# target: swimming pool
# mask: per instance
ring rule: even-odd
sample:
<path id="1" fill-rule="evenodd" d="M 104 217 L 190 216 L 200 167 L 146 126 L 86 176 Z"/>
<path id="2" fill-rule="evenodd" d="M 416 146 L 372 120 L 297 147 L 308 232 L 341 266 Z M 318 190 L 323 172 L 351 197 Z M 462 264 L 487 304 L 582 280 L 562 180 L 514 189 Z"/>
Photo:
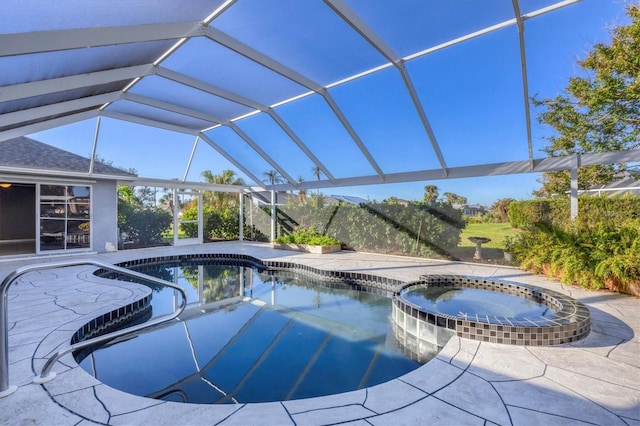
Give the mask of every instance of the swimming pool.
<path id="1" fill-rule="evenodd" d="M 334 276 L 324 280 L 305 275 L 270 270 L 254 265 L 216 260 L 186 260 L 152 264 L 142 263 L 133 269 L 178 283 L 188 291 L 188 305 L 179 320 L 132 337 L 119 339 L 89 353 L 75 354 L 81 367 L 107 385 L 132 394 L 172 401 L 210 404 L 279 401 L 312 397 L 354 390 L 388 381 L 415 369 L 421 365 L 406 356 L 397 344 L 390 319 L 392 302 L 387 291 L 364 291 L 366 286 L 346 282 Z M 172 290 L 153 288 L 151 300 L 153 317 L 172 311 L 177 299 Z"/>

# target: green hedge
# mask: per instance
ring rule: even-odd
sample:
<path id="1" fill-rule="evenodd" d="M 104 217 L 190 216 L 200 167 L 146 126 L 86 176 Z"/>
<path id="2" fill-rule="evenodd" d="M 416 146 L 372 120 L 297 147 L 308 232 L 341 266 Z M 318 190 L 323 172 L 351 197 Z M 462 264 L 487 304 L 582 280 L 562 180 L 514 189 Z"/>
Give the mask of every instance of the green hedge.
<path id="1" fill-rule="evenodd" d="M 575 223 L 579 226 L 595 226 L 603 222 L 610 222 L 620 224 L 640 224 L 640 197 L 632 194 L 628 194 L 621 196 L 584 196 L 579 198 L 578 207 L 578 219 Z M 512 227 L 524 229 L 530 226 L 542 223 L 552 226 L 556 226 L 564 228 L 573 225 L 570 216 L 570 201 L 568 197 L 559 199 L 542 199 L 511 202 L 509 210 L 509 219 Z"/>
<path id="2" fill-rule="evenodd" d="M 604 223 L 597 226 L 564 230 L 541 223 L 520 234 L 510 245 L 509 250 L 521 268 L 536 273 L 542 273 L 557 278 L 563 283 L 580 285 L 587 288 L 600 289 L 605 287 L 626 292 L 640 281 L 640 228 L 636 226 L 616 226 L 610 223 Z"/>
<path id="3" fill-rule="evenodd" d="M 172 216 L 169 212 L 156 208 L 136 208 L 124 202 L 119 202 L 118 211 L 118 225 L 120 232 L 126 233 L 130 239 L 141 245 L 152 245 L 162 242 L 162 234 L 170 225 L 172 221 Z"/>
<path id="4" fill-rule="evenodd" d="M 587 288 L 598 289 L 605 287 L 614 290 L 636 294 L 640 286 L 640 197 L 633 195 L 608 197 L 580 197 L 578 217 L 574 224 L 570 219 L 569 200 L 539 200 L 515 202 L 511 204 L 510 217 L 512 226 L 525 230 L 508 243 L 507 250 L 511 252 L 516 263 L 523 269 L 555 277 L 566 283 L 575 283 Z"/>
<path id="5" fill-rule="evenodd" d="M 280 235 L 291 233 L 297 227 L 313 227 L 321 233 L 341 241 L 348 247 L 356 250 L 386 253 L 413 254 L 427 257 L 440 256 L 448 256 L 459 243 L 461 231 L 464 226 L 461 212 L 446 204 L 428 204 L 418 203 L 405 205 L 378 203 L 367 203 L 359 206 L 346 204 L 317 208 L 310 206 L 279 206 L 278 217 Z"/>
<path id="6" fill-rule="evenodd" d="M 427 204 L 421 203 L 413 203 L 406 206 L 397 204 L 375 203 L 369 203 L 358 206 L 349 204 L 332 205 L 320 208 L 308 205 L 277 206 L 277 236 L 286 236 L 301 228 L 315 228 L 319 234 L 332 237 L 342 242 L 346 247 L 361 251 L 418 255 L 428 257 L 449 257 L 451 252 L 459 245 L 461 231 L 465 226 L 461 212 L 444 203 Z M 238 239 L 238 213 L 236 209 L 229 209 L 221 211 L 204 207 L 204 234 L 207 239 Z M 253 239 L 267 241 L 270 230 L 270 206 L 262 206 L 262 208 L 253 208 Z M 245 238 L 250 239 L 251 230 L 248 224 L 250 203 L 245 203 Z M 195 236 L 197 229 L 194 224 L 182 224 L 182 230 L 189 236 Z M 197 211 L 193 208 L 183 212 L 183 219 L 196 219 Z"/>

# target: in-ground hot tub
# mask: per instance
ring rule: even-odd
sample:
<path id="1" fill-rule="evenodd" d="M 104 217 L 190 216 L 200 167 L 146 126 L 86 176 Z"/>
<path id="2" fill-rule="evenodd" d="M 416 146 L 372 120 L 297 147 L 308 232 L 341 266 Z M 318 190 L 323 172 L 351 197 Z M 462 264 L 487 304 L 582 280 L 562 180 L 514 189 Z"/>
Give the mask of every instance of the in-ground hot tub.
<path id="1" fill-rule="evenodd" d="M 396 327 L 396 336 L 410 352 L 419 358 L 423 349 L 429 351 L 434 344 L 441 345 L 454 335 L 464 338 L 496 343 L 530 346 L 545 346 L 578 341 L 590 333 L 590 314 L 588 308 L 578 301 L 558 292 L 517 283 L 483 278 L 448 275 L 422 276 L 421 281 L 405 285 L 394 299 L 392 316 Z"/>

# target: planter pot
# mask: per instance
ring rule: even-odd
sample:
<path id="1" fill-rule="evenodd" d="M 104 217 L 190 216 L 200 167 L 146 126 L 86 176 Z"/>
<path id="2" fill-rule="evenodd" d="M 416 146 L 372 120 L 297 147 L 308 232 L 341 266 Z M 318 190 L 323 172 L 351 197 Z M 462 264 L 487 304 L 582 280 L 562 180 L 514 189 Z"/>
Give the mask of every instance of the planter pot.
<path id="1" fill-rule="evenodd" d="M 317 254 L 322 254 L 334 252 L 337 252 L 341 250 L 341 244 L 326 246 L 316 246 L 301 244 L 273 243 L 273 248 L 277 249 L 290 250 L 312 253 Z"/>

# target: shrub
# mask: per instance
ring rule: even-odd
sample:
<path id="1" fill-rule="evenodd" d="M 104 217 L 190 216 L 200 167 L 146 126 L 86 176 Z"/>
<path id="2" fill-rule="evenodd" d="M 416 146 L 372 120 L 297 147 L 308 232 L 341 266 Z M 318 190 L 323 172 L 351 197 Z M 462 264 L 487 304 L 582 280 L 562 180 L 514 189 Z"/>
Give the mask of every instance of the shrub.
<path id="1" fill-rule="evenodd" d="M 509 241 L 508 249 L 521 268 L 536 273 L 543 273 L 557 278 L 563 283 L 574 284 L 593 289 L 609 288 L 615 290 L 635 294 L 633 289 L 640 285 L 640 226 L 629 219 L 626 224 L 600 216 L 600 221 L 596 222 L 592 219 L 599 216 L 602 212 L 589 215 L 583 220 L 567 227 L 554 226 L 543 221 L 531 226 L 524 232 Z M 620 217 L 617 213 L 612 217 Z"/>
<path id="2" fill-rule="evenodd" d="M 622 196 L 584 196 L 579 198 L 577 224 L 581 226 L 588 226 L 592 227 L 604 222 L 613 222 L 619 224 L 635 224 L 640 227 L 640 196 L 632 194 L 626 194 Z M 512 202 L 509 206 L 509 219 L 512 227 L 523 229 L 536 224 L 543 223 L 564 228 L 574 225 L 570 217 L 570 202 L 569 197 L 554 199 L 542 199 L 519 201 Z"/>
<path id="3" fill-rule="evenodd" d="M 302 244 L 318 246 L 324 246 L 337 245 L 341 244 L 339 241 L 331 237 L 318 234 L 315 228 L 311 227 L 307 228 L 299 228 L 292 233 L 278 238 L 274 241 L 278 243 L 297 244 Z"/>
<path id="4" fill-rule="evenodd" d="M 162 234 L 170 225 L 172 221 L 172 216 L 169 212 L 156 208 L 134 208 L 128 205 L 120 205 L 118 215 L 118 225 L 121 232 L 125 232 L 133 240 L 142 245 L 156 244 L 162 241 Z"/>
<path id="5" fill-rule="evenodd" d="M 203 238 L 206 240 L 237 240 L 239 235 L 239 212 L 237 208 L 231 207 L 220 209 L 210 206 L 203 206 Z M 197 225 L 194 223 L 182 223 L 181 230 L 189 237 L 197 237 Z M 182 219 L 193 220 L 197 219 L 197 205 L 183 211 Z M 251 231 L 245 222 L 243 227 L 244 233 L 244 237 L 247 238 L 251 235 Z M 260 232 L 254 229 L 254 234 L 262 235 Z"/>

